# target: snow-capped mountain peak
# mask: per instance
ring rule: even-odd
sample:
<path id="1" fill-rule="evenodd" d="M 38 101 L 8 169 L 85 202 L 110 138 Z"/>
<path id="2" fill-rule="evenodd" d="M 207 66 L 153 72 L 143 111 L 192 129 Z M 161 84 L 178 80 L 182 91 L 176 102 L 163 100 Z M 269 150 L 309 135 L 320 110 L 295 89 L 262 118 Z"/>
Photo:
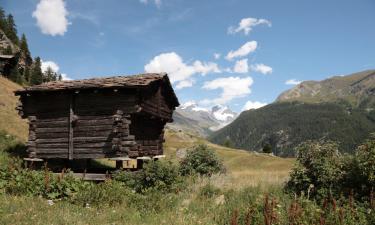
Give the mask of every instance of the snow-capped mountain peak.
<path id="1" fill-rule="evenodd" d="M 236 117 L 237 113 L 233 112 L 229 107 L 221 105 L 216 105 L 211 108 L 207 108 L 199 106 L 194 100 L 186 102 L 176 109 L 176 113 L 174 114 L 174 118 L 175 122 L 171 126 L 179 127 L 179 129 L 183 127 L 191 130 L 195 130 L 200 133 L 204 136 L 208 134 L 207 131 L 210 130 L 214 131 L 219 129 L 223 127 L 233 121 Z"/>
<path id="2" fill-rule="evenodd" d="M 236 117 L 237 113 L 236 113 L 231 110 L 226 106 L 219 105 L 215 105 L 212 109 L 211 112 L 215 119 L 216 119 L 220 121 L 227 122 L 230 120 L 231 121 Z"/>

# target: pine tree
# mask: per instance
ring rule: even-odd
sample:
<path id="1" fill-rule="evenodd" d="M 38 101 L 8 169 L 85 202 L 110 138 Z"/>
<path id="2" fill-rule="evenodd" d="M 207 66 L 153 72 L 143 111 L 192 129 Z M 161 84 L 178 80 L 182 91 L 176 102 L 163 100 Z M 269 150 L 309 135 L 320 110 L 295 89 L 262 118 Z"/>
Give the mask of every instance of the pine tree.
<path id="1" fill-rule="evenodd" d="M 53 71 L 51 67 L 48 67 L 44 74 L 44 82 L 56 81 L 57 77 L 57 74 Z"/>
<path id="2" fill-rule="evenodd" d="M 32 85 L 37 85 L 42 83 L 43 81 L 43 74 L 41 68 L 41 61 L 40 57 L 36 57 L 34 61 L 34 64 L 31 72 L 30 83 Z"/>
<path id="3" fill-rule="evenodd" d="M 27 66 L 31 66 L 32 64 L 32 59 L 31 54 L 29 50 L 27 40 L 25 34 L 22 34 L 22 36 L 20 42 L 20 46 L 21 54 L 25 57 L 26 65 Z"/>
<path id="4" fill-rule="evenodd" d="M 19 38 L 18 40 L 16 25 L 13 17 L 12 14 L 9 14 L 6 20 L 6 27 L 4 33 L 5 31 L 6 35 L 15 45 L 19 45 Z"/>
<path id="5" fill-rule="evenodd" d="M 2 29 L 4 31 L 6 28 L 6 18 L 4 9 L 1 7 L 0 8 L 0 29 Z"/>
<path id="6" fill-rule="evenodd" d="M 28 67 L 26 67 L 23 72 L 23 78 L 25 79 L 26 83 L 30 83 L 30 68 Z"/>
<path id="7" fill-rule="evenodd" d="M 11 69 L 9 77 L 10 81 L 11 79 L 12 81 L 17 83 L 20 84 L 22 83 L 22 78 L 21 74 L 18 69 L 16 65 L 15 67 Z"/>

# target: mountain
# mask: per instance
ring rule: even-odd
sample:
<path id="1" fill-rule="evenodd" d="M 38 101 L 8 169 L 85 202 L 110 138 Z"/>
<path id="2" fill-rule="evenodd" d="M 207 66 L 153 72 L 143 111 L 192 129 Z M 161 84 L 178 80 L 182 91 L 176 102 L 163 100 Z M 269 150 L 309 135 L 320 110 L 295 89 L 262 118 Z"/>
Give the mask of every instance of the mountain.
<path id="1" fill-rule="evenodd" d="M 310 103 L 333 102 L 345 102 L 354 107 L 364 107 L 374 105 L 375 101 L 373 97 L 375 93 L 375 70 L 368 70 L 362 72 L 356 73 L 346 76 L 337 76 L 321 81 L 307 81 L 303 82 L 289 90 L 285 91 L 277 98 L 276 102 L 285 102 L 298 101 Z"/>
<path id="2" fill-rule="evenodd" d="M 215 143 L 223 144 L 226 140 L 236 147 L 251 150 L 261 151 L 266 144 L 270 144 L 274 153 L 283 156 L 291 156 L 295 155 L 294 148 L 302 142 L 309 140 L 332 140 L 338 142 L 343 152 L 349 152 L 366 139 L 370 133 L 375 132 L 375 70 L 370 70 L 345 76 L 337 76 L 321 81 L 306 81 L 281 94 L 274 103 L 270 104 L 259 109 L 244 111 L 229 125 L 217 131 L 210 135 L 209 139 Z"/>
<path id="3" fill-rule="evenodd" d="M 216 130 L 220 129 L 234 120 L 237 115 L 238 114 L 230 110 L 227 106 L 217 105 L 209 109 L 200 107 L 194 102 L 187 102 L 176 109 L 174 113 L 173 118 L 174 122 L 168 125 L 169 128 L 176 130 L 185 130 L 197 134 L 201 136 L 206 136 Z"/>

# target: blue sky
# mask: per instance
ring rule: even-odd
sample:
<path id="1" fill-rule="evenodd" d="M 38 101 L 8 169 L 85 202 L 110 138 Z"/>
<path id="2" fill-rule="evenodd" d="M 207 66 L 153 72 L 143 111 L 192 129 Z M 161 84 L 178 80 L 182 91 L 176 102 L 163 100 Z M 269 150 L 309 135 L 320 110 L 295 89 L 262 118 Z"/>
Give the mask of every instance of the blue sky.
<path id="1" fill-rule="evenodd" d="M 33 56 L 40 56 L 45 63 L 74 79 L 104 76 L 134 74 L 146 71 L 168 71 L 181 103 L 193 100 L 205 108 L 218 103 L 229 106 L 236 111 L 241 111 L 247 102 L 247 107 L 258 107 L 264 103 L 270 103 L 283 91 L 294 85 L 287 85 L 286 81 L 320 80 L 335 75 L 343 75 L 363 70 L 375 68 L 375 1 L 369 0 L 282 0 L 262 0 L 256 1 L 244 0 L 107 0 L 0 0 L 1 4 L 7 12 L 14 15 L 20 33 L 26 33 Z M 220 54 L 220 58 L 215 58 L 215 54 Z"/>

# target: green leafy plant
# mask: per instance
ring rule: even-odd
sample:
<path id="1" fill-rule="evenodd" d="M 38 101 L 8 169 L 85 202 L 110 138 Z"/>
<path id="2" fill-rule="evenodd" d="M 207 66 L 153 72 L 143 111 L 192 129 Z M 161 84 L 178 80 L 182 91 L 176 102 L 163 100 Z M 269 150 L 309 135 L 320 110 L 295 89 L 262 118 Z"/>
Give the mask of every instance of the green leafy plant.
<path id="1" fill-rule="evenodd" d="M 215 151 L 210 148 L 206 145 L 198 145 L 189 150 L 188 151 L 186 156 L 180 163 L 180 171 L 182 175 L 188 175 L 195 174 L 211 176 L 213 174 L 226 171 L 221 161 L 216 154 Z"/>
<path id="2" fill-rule="evenodd" d="M 169 161 L 151 161 L 146 163 L 141 171 L 133 172 L 119 172 L 114 174 L 114 179 L 118 181 L 122 182 L 127 186 L 133 189 L 137 192 L 144 192 L 149 189 L 155 189 L 161 191 L 169 191 L 178 189 L 178 187 L 182 180 L 179 175 L 177 166 Z"/>

